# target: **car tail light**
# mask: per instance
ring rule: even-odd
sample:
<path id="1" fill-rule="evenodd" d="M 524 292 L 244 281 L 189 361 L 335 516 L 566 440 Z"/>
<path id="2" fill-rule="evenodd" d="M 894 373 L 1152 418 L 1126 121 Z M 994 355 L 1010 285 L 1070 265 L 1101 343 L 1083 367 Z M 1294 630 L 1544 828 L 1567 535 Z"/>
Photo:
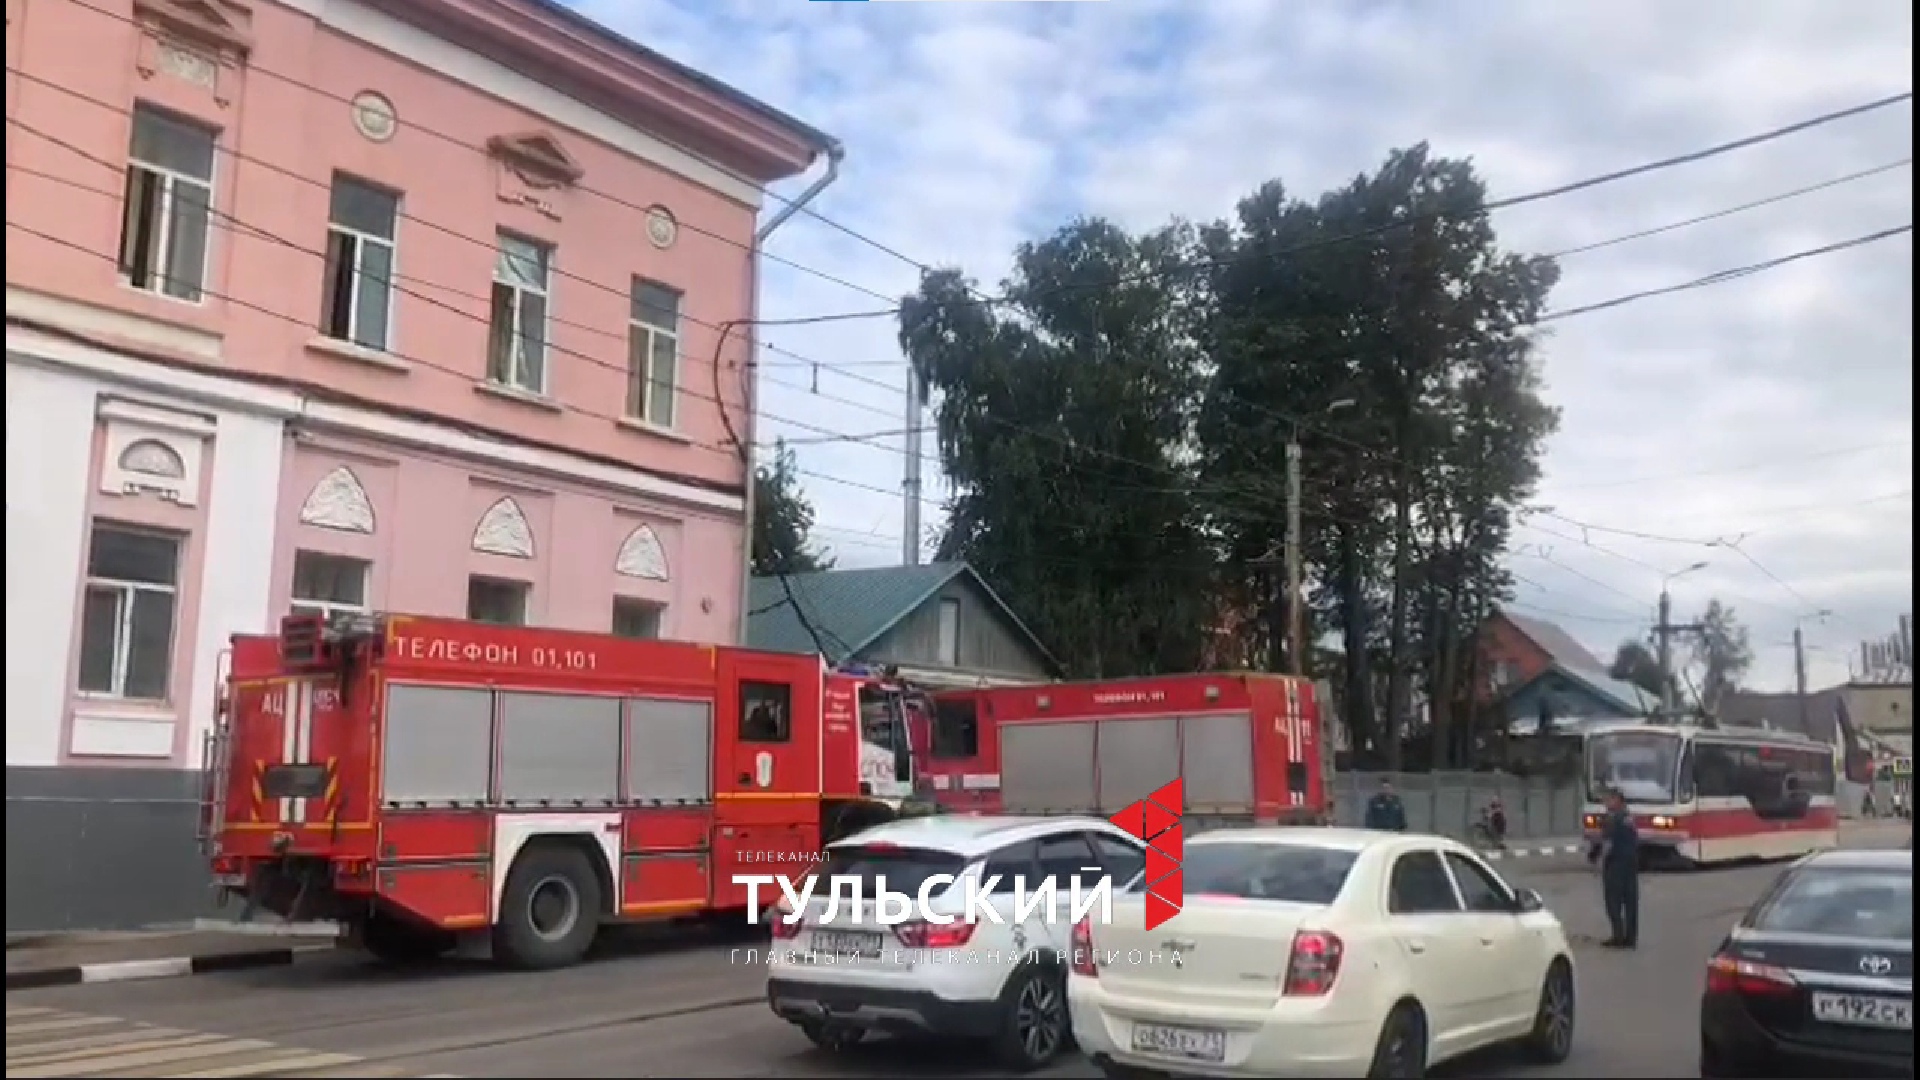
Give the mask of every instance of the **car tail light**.
<path id="1" fill-rule="evenodd" d="M 902 923 L 894 927 L 894 935 L 905 947 L 919 949 L 940 949 L 961 947 L 969 942 L 975 930 L 975 924 L 959 919 L 946 924 L 939 924 L 922 921 L 913 921 Z"/>
<path id="2" fill-rule="evenodd" d="M 1723 954 L 1712 957 L 1707 970 L 1706 993 L 1760 997 L 1783 996 L 1795 993 L 1798 988 L 1797 982 L 1789 972 L 1782 968 Z"/>
<path id="3" fill-rule="evenodd" d="M 773 939 L 778 940 L 790 940 L 798 936 L 803 928 L 803 918 L 790 912 L 783 903 L 771 909 L 768 918 Z"/>
<path id="4" fill-rule="evenodd" d="M 1082 918 L 1073 926 L 1070 939 L 1071 969 L 1073 974 L 1095 978 L 1099 977 L 1098 967 L 1095 962 L 1093 937 L 1089 918 Z"/>
<path id="5" fill-rule="evenodd" d="M 1287 996 L 1323 996 L 1331 991 L 1339 973 L 1344 947 L 1340 937 L 1326 931 L 1299 931 L 1294 937 L 1283 992 Z"/>

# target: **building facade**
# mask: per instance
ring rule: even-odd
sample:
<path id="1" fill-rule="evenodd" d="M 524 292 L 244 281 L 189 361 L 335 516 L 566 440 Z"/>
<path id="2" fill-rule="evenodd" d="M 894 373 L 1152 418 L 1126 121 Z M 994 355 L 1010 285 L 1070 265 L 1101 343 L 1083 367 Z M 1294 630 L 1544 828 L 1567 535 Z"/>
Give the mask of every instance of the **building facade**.
<path id="1" fill-rule="evenodd" d="M 718 328 L 752 316 L 762 188 L 840 151 L 826 135 L 540 0 L 7 0 L 7 733 L 9 930 L 132 925 L 191 915 L 205 891 L 193 834 L 200 744 L 212 721 L 221 656 L 231 634 L 265 631 L 290 610 L 392 610 L 716 642 L 736 641 L 744 607 L 748 465 L 733 436 L 752 441 L 746 336 Z"/>

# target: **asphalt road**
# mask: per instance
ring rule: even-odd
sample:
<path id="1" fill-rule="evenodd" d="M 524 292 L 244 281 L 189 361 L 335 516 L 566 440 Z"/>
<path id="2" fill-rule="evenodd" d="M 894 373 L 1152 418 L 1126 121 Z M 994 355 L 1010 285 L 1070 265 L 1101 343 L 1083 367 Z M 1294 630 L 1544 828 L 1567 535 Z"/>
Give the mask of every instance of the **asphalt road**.
<path id="1" fill-rule="evenodd" d="M 825 1055 L 769 1013 L 760 995 L 763 973 L 733 954 L 747 942 L 662 940 L 653 935 L 609 943 L 597 961 L 559 973 L 513 974 L 458 960 L 423 971 L 395 972 L 342 953 L 283 969 L 8 993 L 7 1077 L 174 1076 L 757 1077 L 962 1077 L 998 1075 L 964 1048 L 883 1042 Z M 1576 939 L 1580 1021 L 1573 1060 L 1545 1071 L 1496 1055 L 1447 1069 L 1452 1076 L 1670 1077 L 1695 1075 L 1695 1008 L 1705 958 L 1739 914 L 1780 868 L 1760 866 L 1653 875 L 1644 879 L 1641 949 L 1623 954 L 1595 947 L 1604 930 L 1596 878 L 1579 866 L 1514 865 L 1512 880 L 1540 890 Z M 1065 1078 L 1098 1075 L 1085 1062 L 1069 1062 L 1044 1075 Z"/>

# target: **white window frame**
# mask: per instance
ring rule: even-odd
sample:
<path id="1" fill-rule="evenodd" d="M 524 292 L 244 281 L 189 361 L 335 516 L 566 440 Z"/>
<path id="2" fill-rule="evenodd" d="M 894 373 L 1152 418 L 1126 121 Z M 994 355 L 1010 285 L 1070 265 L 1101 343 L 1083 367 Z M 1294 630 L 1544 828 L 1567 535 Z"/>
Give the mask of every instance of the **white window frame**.
<path id="1" fill-rule="evenodd" d="M 629 370 L 630 390 L 627 403 L 629 416 L 648 426 L 670 431 L 676 428 L 680 367 L 680 344 L 679 321 L 684 317 L 680 310 L 685 298 L 683 292 L 661 282 L 643 278 L 635 278 L 630 299 L 629 342 Z M 656 288 L 675 296 L 675 326 L 663 326 L 644 317 L 636 296 L 642 286 Z M 664 419 L 656 419 L 653 396 L 655 388 L 654 366 L 655 346 L 662 338 L 672 342 L 674 359 L 667 390 Z"/>
<path id="2" fill-rule="evenodd" d="M 82 596 L 97 589 L 117 590 L 121 599 L 116 611 L 113 633 L 113 659 L 109 690 L 76 689 L 79 695 L 86 698 L 137 701 L 168 701 L 171 693 L 172 669 L 177 657 L 181 591 L 178 582 L 181 572 L 180 560 L 185 548 L 185 537 L 157 530 L 126 526 L 111 522 L 95 522 L 87 543 L 102 530 L 135 534 L 164 539 L 173 545 L 176 583 L 171 585 L 102 577 L 87 573 Z M 130 698 L 126 689 L 131 650 L 131 617 L 134 594 L 148 592 L 170 595 L 173 601 L 171 621 L 168 630 L 167 679 L 158 698 Z M 85 650 L 84 616 L 80 649 Z"/>
<path id="3" fill-rule="evenodd" d="M 551 379 L 551 369 L 547 333 L 552 321 L 552 274 L 556 249 L 553 245 L 514 233 L 500 232 L 497 238 L 492 284 L 494 288 L 507 288 L 514 296 L 509 309 L 512 322 L 508 330 L 508 350 L 506 379 L 496 378 L 492 362 L 491 349 L 500 329 L 493 325 L 491 303 L 488 322 L 489 336 L 488 379 L 498 385 L 526 393 L 545 396 Z M 539 289 L 532 289 L 519 282 L 505 279 L 498 268 L 508 243 L 525 244 L 540 254 L 541 283 Z M 542 299 L 541 323 L 536 338 L 540 354 L 538 385 L 531 385 L 524 369 L 528 358 L 523 354 L 524 336 L 525 298 L 532 294 Z"/>
<path id="4" fill-rule="evenodd" d="M 334 187 L 346 184 L 393 200 L 394 235 L 383 237 L 334 221 L 330 205 L 328 225 L 328 256 L 331 252 L 335 234 L 353 242 L 353 264 L 347 287 L 348 297 L 346 337 L 338 337 L 333 334 L 331 304 L 323 313 L 322 333 L 331 339 L 359 347 L 386 351 L 392 346 L 395 317 L 395 280 L 397 276 L 397 235 L 401 210 L 401 197 L 396 193 L 344 173 L 335 173 L 329 191 L 330 203 Z M 360 340 L 360 316 L 361 282 L 365 273 L 365 250 L 369 244 L 385 248 L 388 257 L 386 317 L 378 343 L 373 344 Z M 323 284 L 323 303 L 334 283 L 330 280 Z M 327 270 L 332 269 L 330 257 L 326 262 Z"/>
<path id="5" fill-rule="evenodd" d="M 666 605 L 632 596 L 616 595 L 613 599 L 609 632 L 628 640 L 658 640 L 664 638 Z M 651 637 L 630 637 L 618 634 L 621 611 L 634 608 L 644 609 L 652 616 L 654 633 Z"/>
<path id="6" fill-rule="evenodd" d="M 468 595 L 467 616 L 470 621 L 481 621 L 473 614 L 471 599 L 473 586 L 477 582 L 482 582 L 492 585 L 507 586 L 517 590 L 520 610 L 517 622 L 487 623 L 491 625 L 526 626 L 531 625 L 531 603 L 532 587 L 530 583 L 513 579 L 484 574 L 469 574 L 468 579 Z"/>
<path id="7" fill-rule="evenodd" d="M 936 645 L 939 663 L 951 667 L 960 667 L 960 652 L 962 609 L 961 601 L 955 597 L 941 597 L 939 603 L 937 618 Z M 951 624 L 951 636 L 947 633 Z"/>
<path id="8" fill-rule="evenodd" d="M 156 226 L 144 283 L 139 283 L 121 266 L 119 279 L 128 287 L 183 303 L 200 304 L 205 300 L 214 236 L 214 195 L 218 164 L 218 132 L 195 121 L 171 115 L 144 104 L 137 104 L 131 113 L 126 173 L 143 170 L 159 180 L 159 201 Z M 198 130 L 207 136 L 211 149 L 209 174 L 203 178 L 171 169 L 135 157 L 132 147 L 136 141 L 133 132 L 146 116 Z M 180 296 L 166 287 L 173 279 L 167 269 L 171 261 L 173 205 L 179 185 L 189 185 L 204 190 L 207 220 L 206 237 L 196 278 L 191 285 L 193 296 Z M 122 206 L 121 260 L 125 259 L 130 206 Z"/>
<path id="9" fill-rule="evenodd" d="M 295 552 L 290 595 L 290 609 L 294 614 L 315 613 L 330 621 L 337 613 L 365 613 L 371 610 L 369 603 L 364 599 L 360 605 L 304 598 L 299 595 L 300 582 L 299 559 L 303 555 L 348 561 L 359 565 L 362 578 L 362 598 L 370 598 L 372 565 L 370 561 L 353 556 L 311 549 L 300 549 Z"/>

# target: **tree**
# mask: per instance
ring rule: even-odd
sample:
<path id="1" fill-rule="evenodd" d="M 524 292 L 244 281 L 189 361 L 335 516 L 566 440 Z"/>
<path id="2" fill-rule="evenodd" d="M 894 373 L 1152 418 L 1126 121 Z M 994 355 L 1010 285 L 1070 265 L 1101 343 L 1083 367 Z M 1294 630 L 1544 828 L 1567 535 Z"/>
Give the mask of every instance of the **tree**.
<path id="1" fill-rule="evenodd" d="M 1663 697 L 1664 690 L 1658 660 L 1650 648 L 1640 641 L 1630 639 L 1620 642 L 1608 672 L 1612 678 L 1632 684 L 1657 697 Z"/>
<path id="2" fill-rule="evenodd" d="M 1511 584 L 1499 562 L 1517 509 L 1538 482 L 1540 453 L 1559 416 L 1541 400 L 1532 328 L 1559 273 L 1553 261 L 1501 252 L 1485 212 L 1485 189 L 1468 162 L 1435 157 L 1422 145 L 1390 154 L 1379 170 L 1311 203 L 1289 198 L 1280 182 L 1268 183 L 1240 204 L 1236 221 L 1203 230 L 1209 273 L 1203 334 L 1212 364 L 1196 427 L 1206 488 L 1232 493 L 1210 504 L 1230 560 L 1226 569 L 1249 592 L 1249 563 L 1285 537 L 1276 482 L 1279 447 L 1297 430 L 1308 475 L 1303 543 L 1321 586 L 1315 614 L 1340 629 L 1345 642 L 1344 705 L 1351 737 L 1393 768 L 1416 686 L 1433 703 L 1435 760 L 1442 765 L 1473 740 L 1449 732 L 1451 721 L 1472 715 L 1471 635 Z M 1383 729 L 1375 731 L 1376 670 L 1386 670 Z"/>
<path id="3" fill-rule="evenodd" d="M 1715 598 L 1710 601 L 1697 620 L 1702 630 L 1693 637 L 1692 659 L 1700 674 L 1697 686 L 1701 707 L 1709 714 L 1717 714 L 1726 694 L 1735 690 L 1754 660 L 1747 627 L 1738 618 L 1734 609 Z"/>
<path id="4" fill-rule="evenodd" d="M 1189 412 L 1198 361 L 1183 294 L 1188 233 L 1178 227 L 1136 237 L 1101 219 L 1074 221 L 1043 242 L 1021 245 L 1002 305 L 982 305 L 970 282 L 951 269 L 930 273 L 902 306 L 899 341 L 914 370 L 934 390 L 939 449 L 947 477 L 955 488 L 939 550 L 942 559 L 965 559 L 1009 596 L 1070 671 L 1084 677 L 1107 677 L 1196 668 L 1219 611 L 1212 586 L 1213 552 L 1201 528 L 1188 484 Z"/>
<path id="5" fill-rule="evenodd" d="M 823 549 L 815 548 L 810 535 L 814 522 L 814 509 L 800 486 L 795 453 L 783 442 L 777 442 L 770 460 L 755 469 L 753 499 L 752 573 L 757 576 L 795 573 L 831 569 L 835 562 Z"/>

